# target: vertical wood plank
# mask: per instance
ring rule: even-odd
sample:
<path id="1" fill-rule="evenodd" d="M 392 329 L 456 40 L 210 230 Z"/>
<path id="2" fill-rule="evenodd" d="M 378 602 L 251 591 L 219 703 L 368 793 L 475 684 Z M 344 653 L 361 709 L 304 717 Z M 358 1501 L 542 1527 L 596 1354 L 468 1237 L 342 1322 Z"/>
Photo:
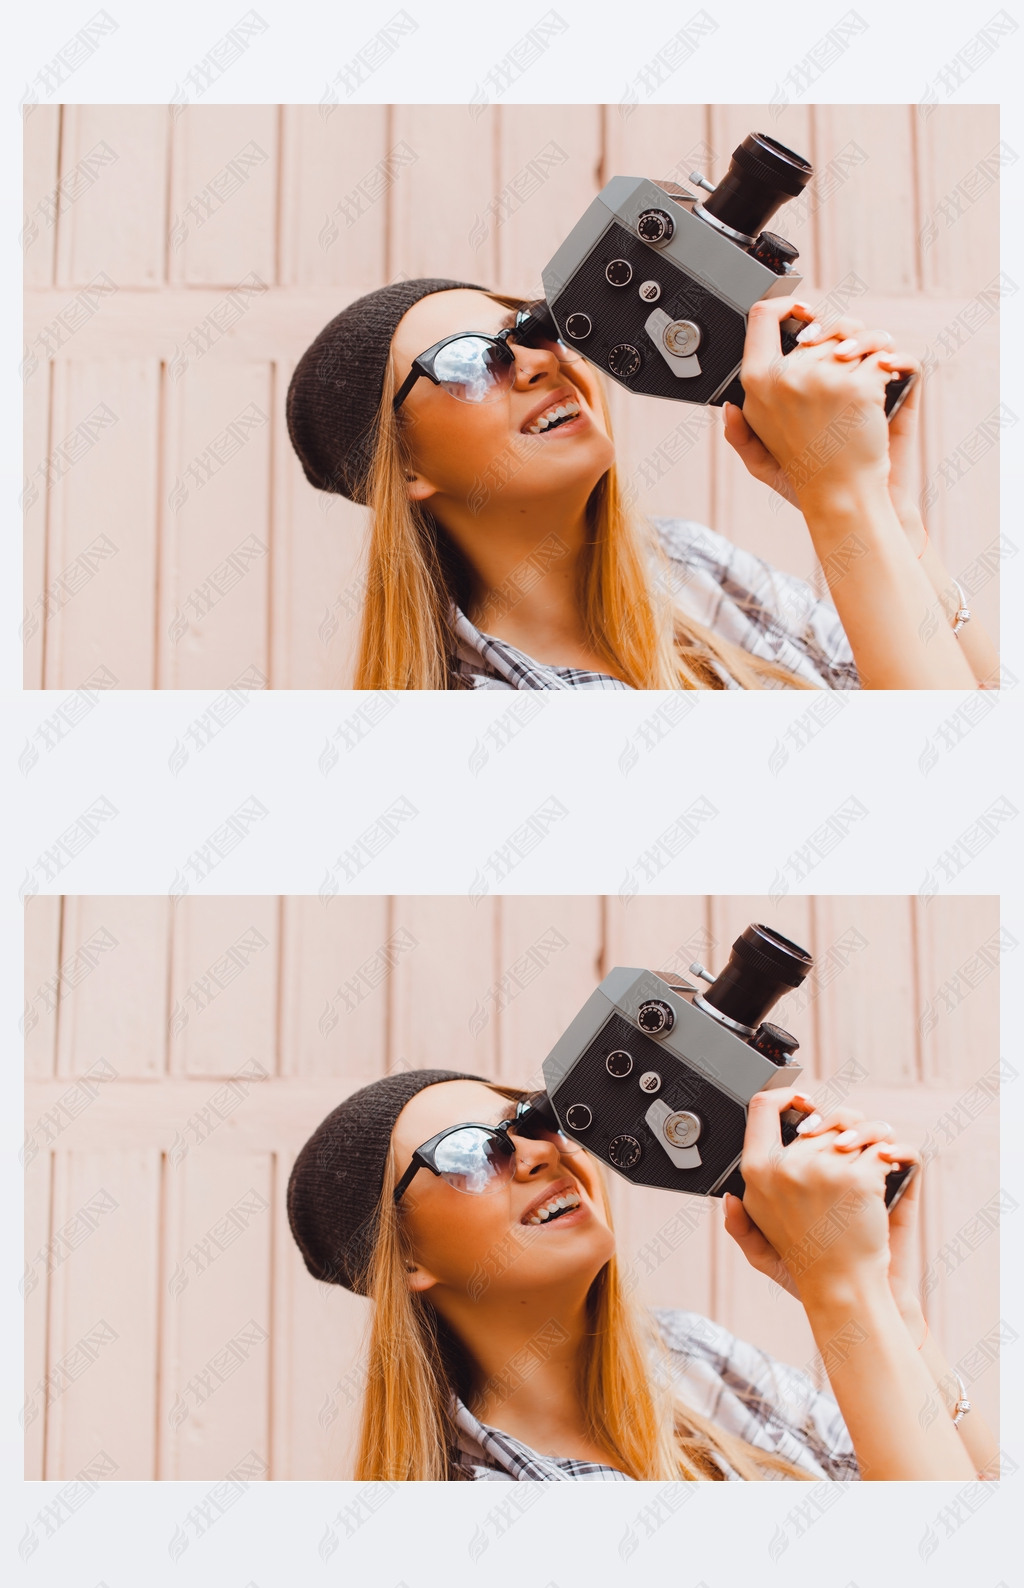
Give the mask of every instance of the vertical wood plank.
<path id="1" fill-rule="evenodd" d="M 56 365 L 49 453 L 34 460 L 33 484 L 52 481 L 46 591 L 35 592 L 47 606 L 45 688 L 76 687 L 98 667 L 108 668 L 121 688 L 152 687 L 154 592 L 156 572 L 154 504 L 156 500 L 159 371 L 156 359 L 141 357 L 121 360 L 69 360 Z"/>
<path id="2" fill-rule="evenodd" d="M 407 927 L 391 926 L 387 898 L 338 896 L 325 907 L 317 896 L 284 899 L 282 955 L 282 1075 L 337 1077 L 339 1096 L 386 1073 L 388 1008 L 392 982 L 400 962 L 422 950 L 421 940 Z"/>
<path id="3" fill-rule="evenodd" d="M 1010 939 L 1000 938 L 999 901 L 995 896 L 935 897 L 915 901 L 919 996 L 918 1027 L 921 1039 L 923 1072 L 926 1084 L 968 1088 L 997 1062 L 999 1053 L 998 990 L 1000 964 Z M 1015 970 L 1015 958 L 1006 969 L 1012 977 Z M 1016 956 L 1021 953 L 1020 947 L 1010 951 Z"/>
<path id="4" fill-rule="evenodd" d="M 23 594 L 23 618 L 20 632 L 23 644 L 23 688 L 44 688 L 47 603 L 45 592 L 47 581 L 47 512 L 49 499 L 45 471 L 41 476 L 35 472 L 51 450 L 49 428 L 52 404 L 51 386 L 53 369 L 50 360 L 43 360 L 25 344 L 23 416 L 23 454 L 24 484 L 21 498 L 23 550 L 22 590 Z"/>
<path id="5" fill-rule="evenodd" d="M 401 105 L 393 107 L 390 134 L 392 150 L 401 150 L 404 163 L 387 191 L 389 222 L 389 278 L 394 279 L 436 276 L 465 281 L 489 288 L 495 279 L 497 262 L 494 236 L 478 249 L 472 244 L 481 196 L 493 194 L 496 165 L 495 143 L 498 111 L 488 105 L 478 117 L 466 106 Z"/>
<path id="6" fill-rule="evenodd" d="M 412 896 L 395 898 L 392 918 L 396 929 L 406 929 L 419 941 L 444 945 L 443 955 L 448 971 L 439 975 L 436 955 L 413 953 L 397 963 L 392 983 L 391 1042 L 388 1071 L 421 1068 L 450 1068 L 494 1078 L 498 1076 L 496 1028 L 492 1020 L 479 1031 L 474 1030 L 474 1010 L 497 978 L 497 901 L 487 897 L 477 901 L 460 896 L 423 898 Z"/>
<path id="7" fill-rule="evenodd" d="M 783 208 L 779 218 L 785 235 L 790 214 L 806 212 L 819 237 L 819 284 L 825 293 L 855 272 L 872 294 L 911 294 L 917 289 L 917 249 L 912 110 L 906 106 L 818 105 L 814 107 L 815 175 L 804 196 Z"/>
<path id="8" fill-rule="evenodd" d="M 244 106 L 211 105 L 186 107 L 174 125 L 169 238 L 169 278 L 175 284 L 232 286 L 254 271 L 267 284 L 277 280 L 278 107 L 270 105 Z"/>
<path id="9" fill-rule="evenodd" d="M 859 1087 L 870 1088 L 913 1084 L 918 1081 L 915 999 L 913 914 L 910 902 L 904 898 L 825 896 L 815 899 L 814 972 L 788 1002 L 794 1011 L 815 1004 L 819 1074 L 827 1078 L 848 1071 Z M 798 1017 L 809 1026 L 812 1011 Z"/>
<path id="10" fill-rule="evenodd" d="M 270 1269 L 273 1191 L 269 1156 L 216 1150 L 189 1154 L 178 1167 L 169 1169 L 166 1268 L 160 1279 L 165 1322 L 165 1347 L 161 1371 L 160 1476 L 176 1479 L 224 1477 L 251 1451 L 265 1463 L 269 1458 L 269 1389 L 273 1348 Z"/>
<path id="11" fill-rule="evenodd" d="M 999 1361 L 992 1363 L 993 1339 L 1000 1317 L 999 1225 L 1016 1217 L 1015 1199 L 1000 1194 L 999 1123 L 996 1111 L 989 1109 L 952 1141 L 944 1141 L 926 1167 L 922 1201 L 925 1265 L 921 1287 L 928 1323 L 951 1365 L 963 1364 L 969 1398 L 999 1437 Z M 1011 1223 L 1004 1234 L 1008 1241 L 1016 1233 Z"/>
<path id="12" fill-rule="evenodd" d="M 216 896 L 181 899 L 175 908 L 173 962 L 169 996 L 170 1066 L 171 1074 L 218 1076 L 237 1074 L 240 1064 L 255 1061 L 270 1075 L 276 1073 L 278 1001 L 278 900 L 260 896 Z"/>
<path id="13" fill-rule="evenodd" d="M 24 1437 L 24 1477 L 29 1480 L 39 1480 L 45 1476 L 45 1450 L 48 1391 L 46 1382 L 47 1368 L 49 1279 L 45 1263 L 34 1262 L 36 1254 L 46 1248 L 50 1234 L 50 1195 L 53 1157 L 49 1151 L 38 1145 L 30 1145 L 25 1154 L 25 1212 L 24 1223 L 25 1261 L 22 1281 L 24 1300 L 24 1400 L 22 1414 Z M 26 1123 L 34 1141 L 31 1117 Z"/>
<path id="14" fill-rule="evenodd" d="M 557 106 L 511 105 L 497 110 L 498 126 L 496 185 L 478 191 L 469 241 L 475 256 L 484 253 L 490 243 L 496 254 L 495 278 L 500 290 L 538 297 L 542 293 L 541 270 L 600 188 L 601 107 L 577 105 Z"/>
<path id="15" fill-rule="evenodd" d="M 315 491 L 306 480 L 282 422 L 274 423 L 274 477 L 275 573 L 271 589 L 271 624 L 273 640 L 271 687 L 343 689 L 351 687 L 364 592 L 363 559 L 370 518 L 368 510 L 334 493 Z M 293 368 L 278 367 L 276 390 L 286 392 Z M 318 324 L 309 330 L 309 342 L 320 328 Z"/>
<path id="16" fill-rule="evenodd" d="M 26 899 L 25 906 L 24 1072 L 26 1079 L 47 1079 L 55 1073 L 56 1054 L 57 1009 L 61 990 L 60 974 L 61 918 L 62 901 L 59 896 L 35 895 Z"/>
<path id="17" fill-rule="evenodd" d="M 167 1045 L 167 985 L 170 936 L 170 907 L 167 899 L 111 896 L 74 896 L 66 898 L 58 1021 L 58 1075 L 82 1075 L 101 1059 L 121 1077 L 151 1078 L 164 1074 Z"/>
<path id="18" fill-rule="evenodd" d="M 24 227 L 22 240 L 24 252 L 24 283 L 26 289 L 49 286 L 53 282 L 57 210 L 59 202 L 56 192 L 59 175 L 59 158 L 62 106 L 25 105 L 22 109 L 24 141 Z"/>
<path id="19" fill-rule="evenodd" d="M 997 273 L 999 248 L 999 179 L 1003 168 L 1000 162 L 1010 158 L 1009 151 L 1000 149 L 999 107 L 995 105 L 955 105 L 916 115 L 919 195 L 919 243 L 924 290 L 972 296 Z"/>
<path id="20" fill-rule="evenodd" d="M 320 1284 L 308 1273 L 288 1228 L 283 1199 L 278 1197 L 276 1251 L 280 1254 L 275 1270 L 275 1316 L 278 1322 L 275 1344 L 273 1472 L 278 1476 L 315 1480 L 347 1478 L 352 1474 L 364 1386 L 362 1358 L 364 1329 L 368 1326 L 371 1303 L 337 1285 Z M 280 1180 L 283 1185 L 302 1141 L 296 1141 L 281 1166 Z M 310 1118 L 310 1132 L 318 1121 Z"/>
<path id="21" fill-rule="evenodd" d="M 471 1021 L 481 1031 L 496 1023 L 500 1077 L 512 1085 L 543 1087 L 542 1061 L 599 981 L 602 936 L 600 902 L 594 898 L 509 896 L 498 900 L 500 971 L 475 1004 Z"/>
<path id="22" fill-rule="evenodd" d="M 151 1478 L 154 1474 L 156 1347 L 158 1334 L 157 1255 L 159 1247 L 159 1156 L 150 1149 L 67 1152 L 57 1154 L 51 1254 L 33 1254 L 36 1270 L 52 1266 L 49 1353 L 49 1371 L 54 1383 L 48 1417 L 46 1478 L 67 1478 L 103 1449 L 118 1462 L 119 1475 Z"/>
<path id="23" fill-rule="evenodd" d="M 925 474 L 921 512 L 950 572 L 964 584 L 970 607 L 998 644 L 1000 571 L 1000 450 L 1015 446 L 1017 420 L 1000 410 L 998 324 L 992 321 L 957 358 L 942 362 L 929 372 L 922 428 Z M 950 304 L 947 324 L 960 310 L 960 304 Z M 970 304 L 963 311 L 970 320 Z"/>
<path id="24" fill-rule="evenodd" d="M 164 234 L 167 196 L 168 114 L 166 106 L 154 105 L 65 105 L 61 155 L 62 204 L 57 229 L 57 280 L 60 285 L 81 285 L 104 273 L 120 287 L 155 287 L 164 280 Z"/>
<path id="25" fill-rule="evenodd" d="M 208 360 L 190 371 L 169 391 L 165 449 L 159 640 L 159 677 L 164 687 L 226 687 L 254 667 L 265 674 L 268 666 L 269 589 L 271 580 L 270 465 L 275 394 L 270 365 Z"/>
<path id="26" fill-rule="evenodd" d="M 372 202 L 378 187 L 399 177 L 402 168 L 398 161 L 386 165 L 388 108 L 382 105 L 344 106 L 291 105 L 283 107 L 282 179 L 280 256 L 282 285 L 307 289 L 337 289 L 339 311 L 345 302 L 384 284 L 387 270 L 387 205 Z"/>

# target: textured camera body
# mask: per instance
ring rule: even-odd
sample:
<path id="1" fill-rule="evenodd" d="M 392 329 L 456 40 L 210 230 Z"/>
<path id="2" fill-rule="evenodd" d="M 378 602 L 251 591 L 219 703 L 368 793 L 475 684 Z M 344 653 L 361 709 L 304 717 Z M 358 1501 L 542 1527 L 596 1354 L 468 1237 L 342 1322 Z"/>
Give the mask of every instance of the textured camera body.
<path id="1" fill-rule="evenodd" d="M 692 1001 L 700 991 L 695 983 L 642 969 L 617 967 L 596 988 L 542 1064 L 548 1098 L 564 1131 L 630 1183 L 703 1195 L 742 1194 L 743 1185 L 738 1173 L 749 1101 L 760 1089 L 792 1086 L 803 1072 L 798 1062 L 775 1063 Z M 663 1010 L 667 1027 L 655 1035 L 642 1024 L 653 1008 L 655 1022 Z M 783 1137 L 789 1139 L 801 1115 L 789 1110 Z M 628 1069 L 616 1055 L 626 1055 L 632 1061 Z"/>
<path id="2" fill-rule="evenodd" d="M 546 303 L 564 341 L 629 391 L 694 403 L 716 405 L 728 400 L 743 404 L 742 388 L 736 388 L 749 309 L 763 298 L 791 294 L 803 279 L 791 266 L 781 275 L 693 212 L 697 198 L 674 183 L 663 185 L 647 178 L 616 176 L 605 184 L 541 273 Z M 667 237 L 646 242 L 638 229 L 652 215 L 667 217 Z M 616 286 L 607 272 L 620 261 L 630 269 L 629 279 Z M 638 355 L 635 369 L 627 356 L 616 353 L 625 347 Z"/>

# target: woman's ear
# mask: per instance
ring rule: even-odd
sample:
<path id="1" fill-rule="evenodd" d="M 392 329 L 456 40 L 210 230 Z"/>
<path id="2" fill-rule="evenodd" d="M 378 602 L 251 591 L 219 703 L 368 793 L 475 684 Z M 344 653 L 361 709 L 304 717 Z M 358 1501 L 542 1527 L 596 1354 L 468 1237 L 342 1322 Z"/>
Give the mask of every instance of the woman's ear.
<path id="1" fill-rule="evenodd" d="M 411 501 L 422 501 L 427 499 L 435 493 L 437 488 L 430 482 L 418 474 L 406 472 L 407 494 Z"/>
<path id="2" fill-rule="evenodd" d="M 420 1265 L 412 1262 L 406 1262 L 408 1288 L 411 1292 L 420 1293 L 427 1291 L 437 1283 L 436 1277 Z"/>

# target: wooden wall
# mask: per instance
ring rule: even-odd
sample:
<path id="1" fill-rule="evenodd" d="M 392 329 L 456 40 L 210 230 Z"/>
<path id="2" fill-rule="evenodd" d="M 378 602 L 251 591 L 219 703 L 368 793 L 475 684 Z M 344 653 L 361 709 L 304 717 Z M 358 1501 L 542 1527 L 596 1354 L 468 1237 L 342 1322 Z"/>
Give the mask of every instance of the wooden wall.
<path id="1" fill-rule="evenodd" d="M 987 1418 L 997 1427 L 998 1233 L 998 960 L 1015 947 L 992 898 L 767 898 L 429 897 L 154 898 L 33 896 L 26 905 L 26 1477 L 69 1478 L 98 1447 L 113 1454 L 122 1478 L 218 1478 L 240 1466 L 282 1479 L 347 1477 L 360 1396 L 359 1346 L 369 1303 L 309 1277 L 288 1232 L 283 1195 L 294 1156 L 318 1121 L 356 1086 L 402 1067 L 446 1065 L 530 1085 L 544 1056 L 599 978 L 615 963 L 684 970 L 695 957 L 719 969 L 738 930 L 763 919 L 813 951 L 816 977 L 779 1006 L 779 1020 L 801 1036 L 812 1095 L 842 1098 L 927 1148 L 920 1261 L 930 1325 Z M 668 1250 L 657 1234 L 685 1200 L 610 1178 L 621 1255 L 645 1302 L 702 1311 L 783 1359 L 807 1366 L 816 1350 L 800 1306 L 749 1267 L 721 1227 L 721 1203 L 685 1199 L 697 1212 L 691 1234 Z"/>
<path id="2" fill-rule="evenodd" d="M 366 512 L 308 487 L 286 438 L 282 402 L 294 363 L 318 329 L 350 300 L 395 278 L 439 274 L 533 295 L 545 260 L 610 174 L 687 177 L 695 164 L 717 180 L 739 138 L 758 126 L 810 157 L 819 175 L 815 199 L 788 206 L 778 224 L 799 245 L 810 301 L 845 295 L 851 311 L 933 361 L 924 402 L 922 476 L 931 533 L 986 624 L 997 622 L 998 193 L 999 129 L 995 106 L 804 106 L 189 106 L 29 106 L 25 119 L 26 401 L 24 646 L 27 687 L 80 687 L 90 679 L 117 688 L 347 687 L 360 602 L 358 569 Z M 620 456 L 647 512 L 695 517 L 804 577 L 819 577 L 802 519 L 750 478 L 720 438 L 718 413 L 629 396 L 611 388 Z"/>

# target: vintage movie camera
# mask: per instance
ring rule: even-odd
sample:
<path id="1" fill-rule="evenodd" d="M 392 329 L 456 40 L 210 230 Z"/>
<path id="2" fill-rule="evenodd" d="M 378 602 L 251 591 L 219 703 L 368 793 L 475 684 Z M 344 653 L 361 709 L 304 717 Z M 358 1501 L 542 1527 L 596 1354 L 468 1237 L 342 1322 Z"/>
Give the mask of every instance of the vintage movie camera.
<path id="1" fill-rule="evenodd" d="M 631 1183 L 704 1196 L 743 1195 L 744 1183 L 739 1170 L 749 1100 L 761 1089 L 794 1085 L 803 1069 L 793 1058 L 798 1039 L 765 1018 L 782 996 L 802 983 L 813 965 L 805 950 L 764 925 L 751 924 L 735 941 L 726 967 L 714 979 L 700 964 L 691 965 L 692 982 L 674 974 L 620 967 L 612 970 L 589 998 L 542 1064 L 546 1088 L 529 1100 L 544 1117 Z M 892 1169 L 886 1176 L 886 1204 L 891 1210 L 918 1167 L 912 1164 Z M 790 1108 L 781 1115 L 782 1142 L 788 1146 L 804 1113 Z"/>
<path id="2" fill-rule="evenodd" d="M 563 340 L 628 391 L 701 405 L 744 404 L 739 374 L 749 309 L 761 299 L 795 292 L 803 278 L 793 267 L 799 252 L 788 240 L 763 228 L 784 202 L 800 194 L 814 173 L 806 160 L 766 134 L 750 133 L 734 151 L 726 176 L 715 187 L 696 171 L 689 176 L 698 192 L 690 192 L 673 182 L 617 175 L 604 186 L 542 271 L 544 297 L 532 303 L 517 335 L 526 342 L 534 334 Z M 886 390 L 886 414 L 891 419 L 916 378 L 914 373 L 891 380 Z M 791 318 L 781 324 L 783 353 L 791 352 L 803 323 Z"/>

